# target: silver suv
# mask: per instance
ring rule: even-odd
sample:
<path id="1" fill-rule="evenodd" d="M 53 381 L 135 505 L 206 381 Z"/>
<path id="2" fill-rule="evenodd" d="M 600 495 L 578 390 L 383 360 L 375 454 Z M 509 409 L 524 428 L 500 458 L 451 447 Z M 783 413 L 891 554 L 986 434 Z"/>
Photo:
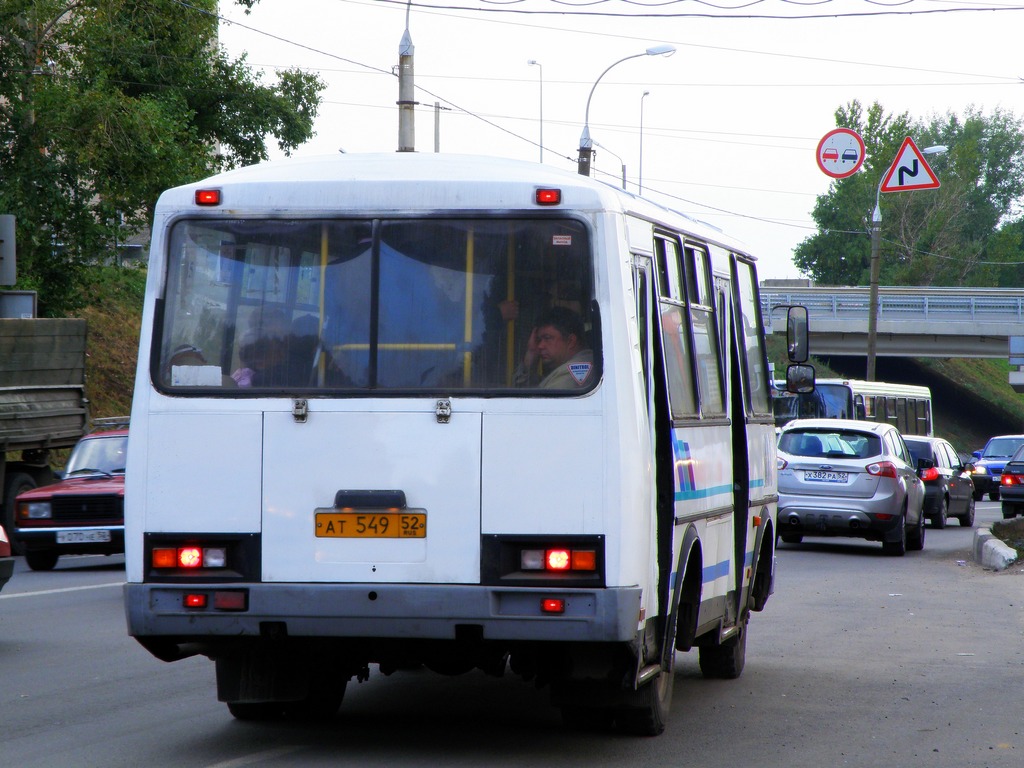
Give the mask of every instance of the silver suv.
<path id="1" fill-rule="evenodd" d="M 882 542 L 883 552 L 901 557 L 908 550 L 924 549 L 925 517 L 922 510 L 926 491 L 906 444 L 895 426 L 873 422 L 841 419 L 799 419 L 790 422 L 781 430 L 778 447 L 778 481 L 779 485 L 778 530 L 782 542 L 799 544 L 805 536 L 844 536 Z"/>

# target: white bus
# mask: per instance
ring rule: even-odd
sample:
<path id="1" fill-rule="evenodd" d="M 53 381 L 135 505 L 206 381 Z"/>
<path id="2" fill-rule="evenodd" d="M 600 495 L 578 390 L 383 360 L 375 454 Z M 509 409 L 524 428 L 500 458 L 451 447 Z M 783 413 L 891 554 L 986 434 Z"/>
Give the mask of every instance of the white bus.
<path id="1" fill-rule="evenodd" d="M 780 427 L 795 418 L 848 418 L 893 424 L 904 435 L 931 436 L 933 432 L 932 406 L 930 389 L 924 386 L 846 379 L 817 379 L 812 392 L 792 393 L 785 390 L 784 383 L 779 382 L 773 396 L 773 408 L 776 424 Z"/>
<path id="2" fill-rule="evenodd" d="M 672 691 L 675 652 L 697 648 L 705 676 L 732 679 L 743 670 L 749 616 L 763 608 L 773 588 L 777 486 L 774 430 L 755 261 L 715 230 L 594 180 L 539 164 L 475 157 L 399 153 L 281 161 L 237 170 L 163 193 L 156 208 L 134 402 L 126 490 L 126 612 L 130 634 L 162 661 L 203 654 L 215 661 L 218 697 L 238 719 L 334 716 L 349 681 L 423 665 L 446 675 L 479 669 L 545 683 L 567 722 L 653 735 L 663 729 Z"/>

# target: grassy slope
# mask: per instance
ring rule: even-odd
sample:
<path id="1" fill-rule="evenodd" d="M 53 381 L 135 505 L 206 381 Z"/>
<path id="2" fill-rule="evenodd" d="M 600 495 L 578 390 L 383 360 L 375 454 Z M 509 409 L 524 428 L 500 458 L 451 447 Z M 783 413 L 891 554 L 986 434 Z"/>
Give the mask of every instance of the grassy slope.
<path id="1" fill-rule="evenodd" d="M 96 273 L 97 280 L 88 290 L 88 306 L 80 313 L 88 322 L 86 377 L 92 418 L 129 415 L 130 410 L 136 363 L 145 277 L 145 270 L 137 267 L 101 268 Z"/>

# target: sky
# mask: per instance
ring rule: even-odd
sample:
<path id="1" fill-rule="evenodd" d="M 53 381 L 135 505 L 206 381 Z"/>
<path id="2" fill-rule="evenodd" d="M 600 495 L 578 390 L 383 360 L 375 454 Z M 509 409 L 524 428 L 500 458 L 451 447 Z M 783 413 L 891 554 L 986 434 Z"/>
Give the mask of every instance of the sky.
<path id="1" fill-rule="evenodd" d="M 1024 117 L 1024 63 L 1019 57 L 1024 5 L 960 0 L 806 0 L 713 0 L 636 0 L 467 0 L 431 7 L 381 0 L 261 0 L 248 16 L 230 0 L 221 0 L 221 43 L 231 57 L 247 56 L 247 63 L 269 83 L 279 69 L 295 66 L 318 73 L 327 84 L 313 137 L 292 156 L 396 151 L 398 146 L 398 79 L 394 73 L 405 28 L 411 36 L 418 105 L 415 115 L 415 150 L 503 156 L 574 169 L 589 97 L 589 125 L 596 152 L 592 175 L 621 186 L 624 165 L 627 186 L 737 237 L 758 260 L 761 279 L 802 277 L 792 261 L 793 248 L 816 231 L 811 214 L 817 196 L 826 193 L 832 180 L 817 167 L 817 142 L 835 127 L 835 109 L 855 100 L 919 119 L 976 108 L 989 115 L 997 108 Z M 677 48 L 672 56 L 643 56 L 644 50 L 663 44 Z M 284 157 L 270 140 L 271 158 Z"/>

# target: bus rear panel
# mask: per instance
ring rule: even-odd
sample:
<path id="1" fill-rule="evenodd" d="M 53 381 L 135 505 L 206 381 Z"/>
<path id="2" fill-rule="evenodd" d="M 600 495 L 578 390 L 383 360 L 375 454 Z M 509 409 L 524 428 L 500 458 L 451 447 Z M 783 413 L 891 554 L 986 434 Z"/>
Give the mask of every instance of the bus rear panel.
<path id="1" fill-rule="evenodd" d="M 218 696 L 239 719 L 334 715 L 349 681 L 421 665 L 449 675 L 477 668 L 547 682 L 568 723 L 614 723 L 629 733 L 659 733 L 665 726 L 676 651 L 698 646 L 707 677 L 735 677 L 741 672 L 748 617 L 765 606 L 774 575 L 775 454 L 768 379 L 753 262 L 706 227 L 578 175 L 514 161 L 398 154 L 270 163 L 165 192 L 157 206 L 134 403 L 126 489 L 126 609 L 129 633 L 163 661 L 202 653 L 215 661 Z"/>

